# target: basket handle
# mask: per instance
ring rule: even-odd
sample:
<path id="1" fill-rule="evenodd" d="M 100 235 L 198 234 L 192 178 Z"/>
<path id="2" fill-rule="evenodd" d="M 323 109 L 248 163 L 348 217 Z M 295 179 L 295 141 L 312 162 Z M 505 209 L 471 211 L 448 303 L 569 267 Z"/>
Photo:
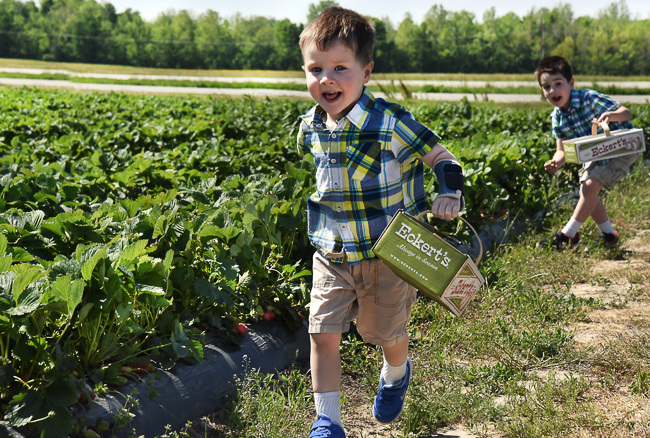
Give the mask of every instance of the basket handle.
<path id="1" fill-rule="evenodd" d="M 608 125 L 606 122 L 599 122 L 598 125 L 600 125 L 603 129 L 606 137 L 610 136 L 611 135 L 609 126 Z M 597 135 L 597 124 L 592 124 L 592 135 Z"/>
<path id="2" fill-rule="evenodd" d="M 463 221 L 472 231 L 475 235 L 477 239 L 479 246 L 479 251 L 480 249 L 479 255 L 475 263 L 476 266 L 478 266 L 482 258 L 483 250 L 482 244 L 477 232 L 475 230 L 472 226 L 467 220 L 460 216 L 457 216 L 457 218 Z M 422 213 L 420 213 L 417 217 L 418 221 L 419 220 L 424 216 L 430 213 L 430 211 L 426 211 Z"/>

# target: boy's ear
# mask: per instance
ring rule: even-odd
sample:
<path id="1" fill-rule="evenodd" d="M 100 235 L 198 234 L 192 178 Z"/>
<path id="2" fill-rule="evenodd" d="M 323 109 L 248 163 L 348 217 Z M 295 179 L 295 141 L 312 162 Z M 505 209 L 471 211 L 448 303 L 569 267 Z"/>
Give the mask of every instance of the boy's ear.
<path id="1" fill-rule="evenodd" d="M 304 73 L 305 71 L 306 73 L 305 66 L 305 65 L 302 65 L 301 67 Z"/>
<path id="2" fill-rule="evenodd" d="M 370 61 L 366 66 L 364 70 L 364 84 L 368 83 L 370 78 L 371 73 L 374 66 L 374 61 Z"/>
<path id="3" fill-rule="evenodd" d="M 571 89 L 574 89 L 574 79 L 573 76 L 569 82 L 569 86 L 570 84 Z"/>

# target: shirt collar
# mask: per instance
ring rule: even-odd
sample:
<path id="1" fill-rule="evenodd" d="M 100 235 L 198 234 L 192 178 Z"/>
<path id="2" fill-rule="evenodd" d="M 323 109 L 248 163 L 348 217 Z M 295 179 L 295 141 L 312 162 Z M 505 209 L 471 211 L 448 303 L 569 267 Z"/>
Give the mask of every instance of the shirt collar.
<path id="1" fill-rule="evenodd" d="M 361 96 L 357 102 L 345 117 L 361 131 L 369 121 L 369 115 L 375 104 L 375 99 L 369 89 L 364 85 L 363 92 Z M 324 111 L 320 105 L 316 105 L 307 113 L 300 117 L 306 124 L 319 127 L 323 126 L 323 119 L 321 113 Z"/>
<path id="2" fill-rule="evenodd" d="M 350 122 L 356 126 L 360 130 L 362 130 L 368 122 L 370 113 L 375 104 L 375 99 L 369 89 L 364 85 L 363 92 L 356 104 L 349 112 L 346 116 Z"/>

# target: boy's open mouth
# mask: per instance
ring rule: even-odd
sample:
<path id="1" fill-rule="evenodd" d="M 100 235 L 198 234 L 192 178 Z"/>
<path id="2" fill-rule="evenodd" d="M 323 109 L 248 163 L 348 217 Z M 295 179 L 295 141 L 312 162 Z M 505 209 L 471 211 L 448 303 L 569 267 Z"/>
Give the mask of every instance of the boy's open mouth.
<path id="1" fill-rule="evenodd" d="M 335 101 L 341 94 L 340 92 L 335 92 L 331 93 L 323 93 L 323 95 L 326 101 L 331 102 Z"/>
<path id="2" fill-rule="evenodd" d="M 562 97 L 563 96 L 555 96 L 553 97 L 552 98 L 553 102 L 557 103 L 561 101 Z"/>

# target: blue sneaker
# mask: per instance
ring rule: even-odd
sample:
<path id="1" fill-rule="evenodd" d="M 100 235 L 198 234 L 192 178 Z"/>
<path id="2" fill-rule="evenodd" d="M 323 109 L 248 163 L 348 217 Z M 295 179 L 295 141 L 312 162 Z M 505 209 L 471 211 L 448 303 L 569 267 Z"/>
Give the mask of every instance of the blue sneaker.
<path id="1" fill-rule="evenodd" d="M 379 386 L 379 390 L 373 406 L 373 414 L 377 421 L 384 423 L 389 423 L 397 419 L 403 409 L 406 392 L 408 388 L 412 368 L 411 360 L 407 358 L 406 375 L 398 384 L 392 385 L 384 385 L 380 377 Z"/>
<path id="2" fill-rule="evenodd" d="M 339 426 L 331 421 L 329 417 L 322 414 L 318 414 L 318 419 L 312 426 L 310 433 L 309 438 L 345 438 L 346 436 L 344 430 Z"/>

